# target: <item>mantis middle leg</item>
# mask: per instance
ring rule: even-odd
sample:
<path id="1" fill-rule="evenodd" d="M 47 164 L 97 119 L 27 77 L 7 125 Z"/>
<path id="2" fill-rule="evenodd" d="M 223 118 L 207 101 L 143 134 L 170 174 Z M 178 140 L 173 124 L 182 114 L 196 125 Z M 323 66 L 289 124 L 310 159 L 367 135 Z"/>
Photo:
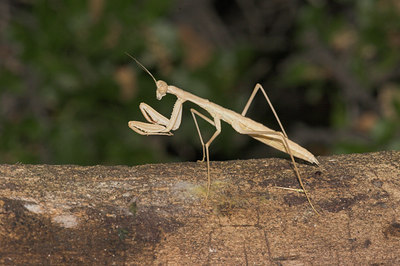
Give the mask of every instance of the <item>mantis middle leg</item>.
<path id="1" fill-rule="evenodd" d="M 221 132 L 221 122 L 219 117 L 215 116 L 214 117 L 214 121 L 213 121 L 207 117 L 196 110 L 194 109 L 190 109 L 191 112 L 193 117 L 200 140 L 202 145 L 203 151 L 203 156 L 202 161 L 204 161 L 204 157 L 206 157 L 207 165 L 207 176 L 208 180 L 207 187 L 207 197 L 208 197 L 211 184 L 210 173 L 209 152 L 209 147 L 210 145 L 214 140 Z M 216 130 L 212 137 L 208 140 L 206 144 L 205 145 L 198 125 L 197 120 L 195 115 L 197 115 L 212 125 L 215 126 Z"/>

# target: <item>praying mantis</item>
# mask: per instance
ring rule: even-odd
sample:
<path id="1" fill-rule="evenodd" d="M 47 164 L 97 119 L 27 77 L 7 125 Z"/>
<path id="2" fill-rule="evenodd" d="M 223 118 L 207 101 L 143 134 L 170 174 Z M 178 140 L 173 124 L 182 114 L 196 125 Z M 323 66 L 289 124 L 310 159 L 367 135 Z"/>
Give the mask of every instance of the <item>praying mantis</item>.
<path id="1" fill-rule="evenodd" d="M 207 198 L 211 185 L 209 151 L 209 147 L 211 144 L 221 132 L 221 120 L 231 125 L 238 133 L 247 135 L 259 141 L 283 152 L 289 154 L 294 167 L 295 172 L 301 187 L 312 209 L 318 214 L 312 203 L 308 194 L 304 187 L 297 165 L 294 159 L 296 157 L 317 165 L 320 164 L 312 153 L 289 139 L 270 100 L 262 86 L 257 83 L 241 114 L 235 112 L 177 87 L 168 84 L 162 80 L 156 80 L 154 76 L 136 59 L 129 54 L 126 54 L 130 57 L 151 76 L 156 85 L 156 97 L 159 101 L 167 94 L 174 94 L 177 98 L 170 119 L 167 118 L 145 103 L 140 103 L 139 107 L 144 117 L 149 123 L 137 121 L 129 121 L 128 126 L 134 131 L 142 135 L 162 135 L 173 136 L 172 131 L 177 130 L 181 124 L 183 103 L 187 101 L 191 102 L 208 112 L 212 116 L 212 120 L 195 109 L 190 109 L 202 146 L 203 154 L 202 163 L 206 158 L 207 168 Z M 280 132 L 271 129 L 264 125 L 245 116 L 256 94 L 260 89 L 271 109 L 282 131 Z M 205 144 L 197 122 L 196 115 L 215 127 L 216 131 Z"/>

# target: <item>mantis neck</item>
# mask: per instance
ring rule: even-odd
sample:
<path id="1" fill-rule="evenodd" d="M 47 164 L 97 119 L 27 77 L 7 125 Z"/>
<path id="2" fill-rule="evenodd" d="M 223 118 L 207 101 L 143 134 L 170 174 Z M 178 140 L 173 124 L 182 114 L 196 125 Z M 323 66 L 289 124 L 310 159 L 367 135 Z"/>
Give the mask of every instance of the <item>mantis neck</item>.
<path id="1" fill-rule="evenodd" d="M 199 97 L 189 92 L 183 90 L 177 87 L 173 86 L 168 86 L 168 93 L 175 95 L 178 98 L 183 100 L 184 101 L 189 101 L 199 106 L 204 109 L 207 109 L 207 105 L 211 102 L 209 100 Z"/>

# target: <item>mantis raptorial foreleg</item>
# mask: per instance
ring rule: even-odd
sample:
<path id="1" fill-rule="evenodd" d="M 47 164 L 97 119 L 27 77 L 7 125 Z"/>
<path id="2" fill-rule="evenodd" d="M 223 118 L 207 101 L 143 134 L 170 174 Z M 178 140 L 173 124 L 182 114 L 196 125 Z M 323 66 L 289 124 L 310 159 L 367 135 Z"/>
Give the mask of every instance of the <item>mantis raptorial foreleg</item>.
<path id="1" fill-rule="evenodd" d="M 140 103 L 139 108 L 145 119 L 149 122 L 153 124 L 155 124 L 162 125 L 166 127 L 170 122 L 170 119 L 167 118 L 152 108 L 152 107 L 145 103 Z"/>
<path id="2" fill-rule="evenodd" d="M 184 101 L 182 99 L 178 99 L 175 104 L 170 119 L 168 119 L 164 116 L 156 111 L 151 107 L 145 103 L 141 103 L 139 107 L 142 113 L 146 120 L 151 123 L 146 123 L 138 121 L 130 121 L 128 124 L 131 129 L 138 133 L 142 135 L 166 135 L 170 136 L 173 135 L 170 131 L 175 130 L 179 127 L 181 123 L 182 113 L 182 105 Z"/>
<path id="3" fill-rule="evenodd" d="M 207 196 L 208 198 L 211 182 L 210 176 L 209 155 L 209 146 L 220 133 L 221 131 L 221 122 L 219 117 L 215 116 L 213 121 L 207 117 L 196 110 L 194 109 L 190 109 L 191 112 L 194 120 L 199 137 L 202 145 L 203 151 L 203 157 L 201 161 L 204 161 L 204 157 L 206 157 L 207 165 L 207 175 L 208 179 L 207 190 Z M 195 115 L 197 115 L 212 125 L 215 126 L 216 130 L 215 132 L 205 145 L 198 125 L 197 120 Z"/>

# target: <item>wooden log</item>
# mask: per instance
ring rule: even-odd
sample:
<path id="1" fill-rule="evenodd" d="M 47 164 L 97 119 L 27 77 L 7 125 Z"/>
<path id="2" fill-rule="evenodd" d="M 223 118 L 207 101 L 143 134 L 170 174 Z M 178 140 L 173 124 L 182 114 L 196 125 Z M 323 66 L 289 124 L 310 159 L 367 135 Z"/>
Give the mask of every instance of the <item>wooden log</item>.
<path id="1" fill-rule="evenodd" d="M 373 264 L 400 264 L 400 152 L 383 152 L 320 157 L 320 167 L 298 163 L 307 190 L 321 215 L 314 214 L 303 193 L 277 188 L 282 187 L 299 188 L 290 160 L 280 159 L 265 159 L 218 162 L 211 162 L 212 187 L 209 198 L 205 201 L 206 189 L 206 164 L 193 162 L 135 166 L 93 166 L 87 167 L 72 165 L 0 165 L 0 265 L 55 264 L 80 264 L 84 265 L 111 264 L 268 264 L 272 265 Z"/>

